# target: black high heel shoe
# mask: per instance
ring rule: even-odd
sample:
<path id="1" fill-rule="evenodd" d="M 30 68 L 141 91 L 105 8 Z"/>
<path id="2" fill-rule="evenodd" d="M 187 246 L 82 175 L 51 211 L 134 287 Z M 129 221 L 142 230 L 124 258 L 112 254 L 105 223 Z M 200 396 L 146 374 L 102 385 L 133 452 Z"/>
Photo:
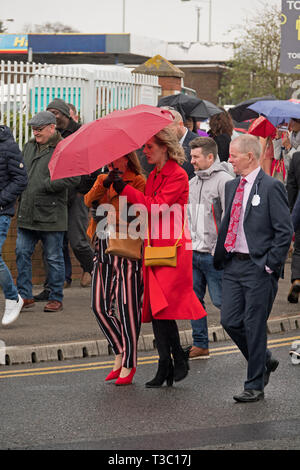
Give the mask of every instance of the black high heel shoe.
<path id="1" fill-rule="evenodd" d="M 167 386 L 169 387 L 173 385 L 174 375 L 174 369 L 173 364 L 171 359 L 169 360 L 159 361 L 158 365 L 158 369 L 156 374 L 154 378 L 150 381 L 144 385 L 148 388 L 158 388 L 162 386 L 165 381 L 167 382 Z"/>

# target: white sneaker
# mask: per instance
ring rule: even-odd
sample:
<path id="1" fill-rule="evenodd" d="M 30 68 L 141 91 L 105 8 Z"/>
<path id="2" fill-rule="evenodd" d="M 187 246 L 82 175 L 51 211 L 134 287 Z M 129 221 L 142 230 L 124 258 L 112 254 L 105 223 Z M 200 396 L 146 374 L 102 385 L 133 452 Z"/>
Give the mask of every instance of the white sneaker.
<path id="1" fill-rule="evenodd" d="M 19 316 L 21 310 L 24 303 L 23 299 L 18 294 L 18 301 L 6 299 L 5 302 L 5 310 L 4 315 L 2 319 L 2 325 L 7 325 L 13 323 Z"/>

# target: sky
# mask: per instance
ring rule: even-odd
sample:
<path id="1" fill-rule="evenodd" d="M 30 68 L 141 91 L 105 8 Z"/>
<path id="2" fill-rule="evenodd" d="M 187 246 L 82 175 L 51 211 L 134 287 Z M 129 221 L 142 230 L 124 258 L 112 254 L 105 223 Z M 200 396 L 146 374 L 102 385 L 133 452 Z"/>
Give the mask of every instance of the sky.
<path id="1" fill-rule="evenodd" d="M 197 17 L 196 4 L 201 7 L 200 14 L 200 42 L 208 41 L 209 34 L 209 0 L 193 0 L 189 1 L 173 0 L 58 0 L 45 1 L 41 0 L 15 0 L 7 1 L 1 0 L 0 20 L 14 19 L 14 22 L 4 22 L 8 33 L 19 33 L 23 31 L 25 23 L 40 24 L 47 22 L 59 22 L 69 25 L 83 33 L 98 34 L 123 33 L 123 1 L 125 5 L 125 32 L 138 35 L 172 42 L 189 41 L 195 41 L 197 37 Z M 233 27 L 244 23 L 245 18 L 250 17 L 259 12 L 265 4 L 281 6 L 281 0 L 211 0 L 212 10 L 212 24 L 211 30 L 212 42 L 233 41 L 237 33 L 228 31 Z"/>

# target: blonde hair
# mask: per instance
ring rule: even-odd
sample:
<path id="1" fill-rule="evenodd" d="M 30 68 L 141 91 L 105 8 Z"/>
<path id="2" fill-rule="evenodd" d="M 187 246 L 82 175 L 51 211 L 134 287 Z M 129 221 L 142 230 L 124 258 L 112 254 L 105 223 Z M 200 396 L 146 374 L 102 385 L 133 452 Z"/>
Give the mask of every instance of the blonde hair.
<path id="1" fill-rule="evenodd" d="M 179 143 L 174 131 L 166 127 L 159 132 L 154 136 L 155 142 L 160 146 L 166 146 L 169 159 L 176 161 L 180 165 L 182 165 L 186 159 L 185 153 L 182 147 Z"/>

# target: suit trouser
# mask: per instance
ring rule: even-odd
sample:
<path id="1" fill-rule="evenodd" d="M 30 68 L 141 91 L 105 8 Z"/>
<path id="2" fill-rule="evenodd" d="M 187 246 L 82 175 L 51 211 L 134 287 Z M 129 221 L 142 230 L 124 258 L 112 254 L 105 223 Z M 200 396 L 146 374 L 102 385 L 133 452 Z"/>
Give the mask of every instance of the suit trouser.
<path id="1" fill-rule="evenodd" d="M 257 266 L 250 260 L 239 260 L 234 256 L 225 267 L 224 271 L 222 291 L 221 324 L 238 347 L 248 362 L 247 379 L 243 388 L 247 389 L 264 390 L 264 376 L 266 365 L 271 357 L 271 353 L 267 348 L 267 322 L 277 292 L 278 284 L 278 280 L 275 274 L 269 274 Z"/>
<path id="2" fill-rule="evenodd" d="M 68 210 L 68 229 L 67 236 L 74 254 L 80 264 L 83 271 L 91 273 L 93 269 L 93 251 L 87 237 L 86 232 L 88 225 L 88 208 L 85 206 L 83 196 L 77 193 Z"/>
<path id="3" fill-rule="evenodd" d="M 136 367 L 137 361 L 137 346 L 141 325 L 141 312 L 143 288 L 142 272 L 141 261 L 135 261 L 115 256 L 111 256 L 103 255 L 108 262 L 101 261 L 101 254 L 96 253 L 92 281 L 92 307 L 100 328 L 111 346 L 115 354 L 123 354 L 122 366 L 129 368 Z M 101 242 L 101 253 L 105 249 L 105 241 Z M 118 313 L 118 318 L 115 314 L 114 307 L 116 306 Z"/>
<path id="4" fill-rule="evenodd" d="M 292 282 L 297 279 L 300 279 L 300 229 L 298 229 L 295 233 L 295 239 L 293 252 L 291 266 L 291 282 Z"/>

